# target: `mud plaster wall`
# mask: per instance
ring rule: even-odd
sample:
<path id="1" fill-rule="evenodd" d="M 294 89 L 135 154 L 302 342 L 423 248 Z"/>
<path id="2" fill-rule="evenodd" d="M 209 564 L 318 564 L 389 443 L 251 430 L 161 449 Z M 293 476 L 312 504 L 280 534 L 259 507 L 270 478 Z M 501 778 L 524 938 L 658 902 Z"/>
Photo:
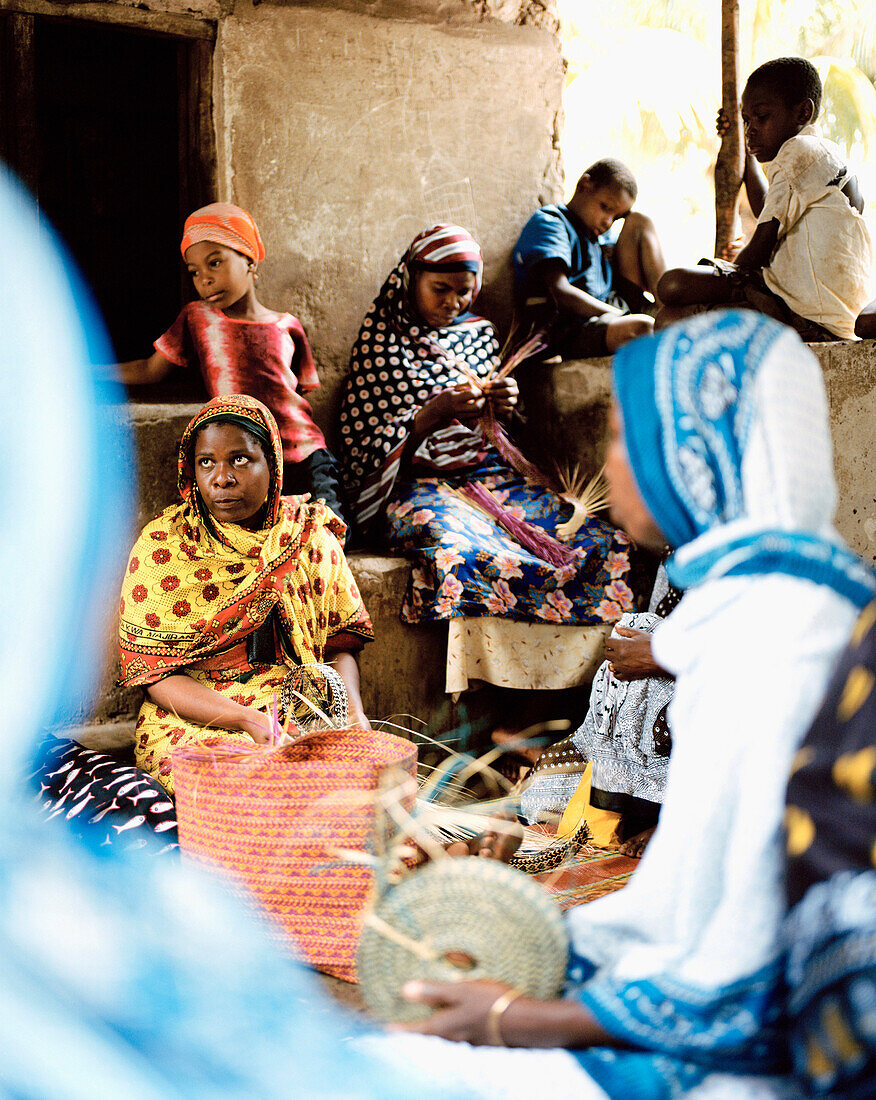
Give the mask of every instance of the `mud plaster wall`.
<path id="1" fill-rule="evenodd" d="M 438 21 L 376 17 L 343 8 L 239 4 L 220 21 L 215 58 L 215 109 L 221 196 L 254 212 L 267 247 L 259 293 L 267 305 L 290 310 L 301 319 L 311 339 L 324 386 L 312 396 L 317 420 L 332 432 L 338 388 L 363 315 L 392 266 L 415 234 L 433 221 L 454 220 L 473 230 L 484 250 L 488 281 L 478 307 L 506 327 L 510 303 L 510 250 L 524 221 L 539 204 L 559 198 L 562 183 L 558 143 L 563 69 L 557 37 L 543 26 L 513 25 L 545 7 L 515 0 L 492 0 L 491 5 L 455 1 L 431 6 Z M 488 16 L 490 8 L 508 22 Z"/>

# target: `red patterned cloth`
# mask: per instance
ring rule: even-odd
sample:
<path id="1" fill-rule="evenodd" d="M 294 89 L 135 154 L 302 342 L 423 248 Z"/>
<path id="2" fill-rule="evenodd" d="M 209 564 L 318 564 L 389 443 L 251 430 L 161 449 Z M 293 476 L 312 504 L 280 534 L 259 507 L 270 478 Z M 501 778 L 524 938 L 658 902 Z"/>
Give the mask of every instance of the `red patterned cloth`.
<path id="1" fill-rule="evenodd" d="M 640 860 L 620 855 L 617 851 L 587 846 L 559 868 L 533 876 L 551 893 L 561 910 L 565 911 L 578 905 L 587 903 L 623 888 L 640 864 Z"/>
<path id="2" fill-rule="evenodd" d="M 300 394 L 319 387 L 320 383 L 305 332 L 299 321 L 287 312 L 276 321 L 258 322 L 230 319 L 220 310 L 201 300 L 186 305 L 172 326 L 153 345 L 159 353 L 177 366 L 199 366 L 210 397 L 239 393 L 251 395 L 268 407 L 276 419 L 282 440 L 284 462 L 299 462 L 326 446 L 324 436 L 313 420 L 311 406 Z"/>

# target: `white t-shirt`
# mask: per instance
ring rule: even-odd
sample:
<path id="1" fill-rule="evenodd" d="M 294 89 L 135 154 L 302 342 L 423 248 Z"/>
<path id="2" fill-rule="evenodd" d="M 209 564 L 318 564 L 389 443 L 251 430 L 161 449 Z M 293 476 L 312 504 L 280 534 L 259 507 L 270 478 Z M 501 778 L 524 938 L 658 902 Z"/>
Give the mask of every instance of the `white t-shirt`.
<path id="1" fill-rule="evenodd" d="M 872 246 L 867 224 L 841 191 L 850 174 L 837 146 L 822 138 L 817 127 L 809 124 L 782 145 L 775 159 L 764 167 L 769 185 L 759 222 L 779 221 L 778 243 L 771 260 L 762 273 L 767 286 L 800 316 L 819 323 L 839 338 L 854 340 L 855 319 L 874 294 L 871 282 Z"/>

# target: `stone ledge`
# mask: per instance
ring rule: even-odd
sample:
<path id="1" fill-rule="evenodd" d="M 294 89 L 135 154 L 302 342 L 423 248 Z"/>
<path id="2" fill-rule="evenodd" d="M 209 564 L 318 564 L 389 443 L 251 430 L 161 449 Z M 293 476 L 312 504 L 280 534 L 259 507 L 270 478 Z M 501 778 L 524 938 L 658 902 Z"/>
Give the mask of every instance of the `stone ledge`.
<path id="1" fill-rule="evenodd" d="M 72 738 L 87 748 L 95 751 L 112 752 L 132 746 L 134 739 L 134 719 L 122 722 L 92 723 L 56 731 L 55 735 L 60 738 Z"/>
<path id="2" fill-rule="evenodd" d="M 857 553 L 870 563 L 876 562 L 876 480 L 876 340 L 854 342 L 840 341 L 809 345 L 822 366 L 829 403 L 839 501 L 836 520 L 839 531 Z M 521 375 L 520 382 L 528 414 L 527 445 L 536 460 L 549 469 L 557 457 L 579 462 L 585 471 L 595 472 L 603 463 L 607 439 L 607 414 L 611 399 L 611 358 L 550 363 Z"/>
<path id="3" fill-rule="evenodd" d="M 138 484 L 136 525 L 139 530 L 177 497 L 176 481 L 179 441 L 186 425 L 203 406 L 203 402 L 194 404 L 153 404 L 131 403 L 127 405 L 117 405 L 112 408 L 113 417 L 129 426 L 138 464 Z"/>
<path id="4" fill-rule="evenodd" d="M 371 720 L 411 714 L 422 721 L 428 721 L 444 699 L 447 634 L 446 623 L 405 624 L 400 621 L 399 614 L 411 567 L 407 559 L 382 556 L 364 551 L 353 551 L 349 556 L 349 561 L 375 628 L 375 640 L 364 647 L 360 659 L 363 704 Z"/>

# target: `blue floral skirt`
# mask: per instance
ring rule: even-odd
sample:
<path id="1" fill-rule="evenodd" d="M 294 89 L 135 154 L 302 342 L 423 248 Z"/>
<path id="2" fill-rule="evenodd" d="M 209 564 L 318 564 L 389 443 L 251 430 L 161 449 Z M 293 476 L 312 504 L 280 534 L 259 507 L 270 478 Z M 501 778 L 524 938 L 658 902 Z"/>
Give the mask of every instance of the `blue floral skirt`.
<path id="1" fill-rule="evenodd" d="M 555 536 L 558 525 L 571 516 L 571 507 L 551 492 L 528 483 L 513 470 L 489 458 L 480 467 L 444 479 L 422 478 L 398 482 L 386 511 L 389 547 L 413 558 L 414 566 L 402 609 L 402 621 L 412 623 L 460 617 L 496 616 L 518 621 L 589 625 L 617 621 L 623 612 L 633 610 L 633 593 L 629 585 L 629 541 L 626 535 L 600 519 L 588 518 L 568 544 L 578 552 L 577 561 L 558 569 L 530 553 L 493 520 L 451 491 L 473 480 L 487 487 L 512 514 Z"/>

